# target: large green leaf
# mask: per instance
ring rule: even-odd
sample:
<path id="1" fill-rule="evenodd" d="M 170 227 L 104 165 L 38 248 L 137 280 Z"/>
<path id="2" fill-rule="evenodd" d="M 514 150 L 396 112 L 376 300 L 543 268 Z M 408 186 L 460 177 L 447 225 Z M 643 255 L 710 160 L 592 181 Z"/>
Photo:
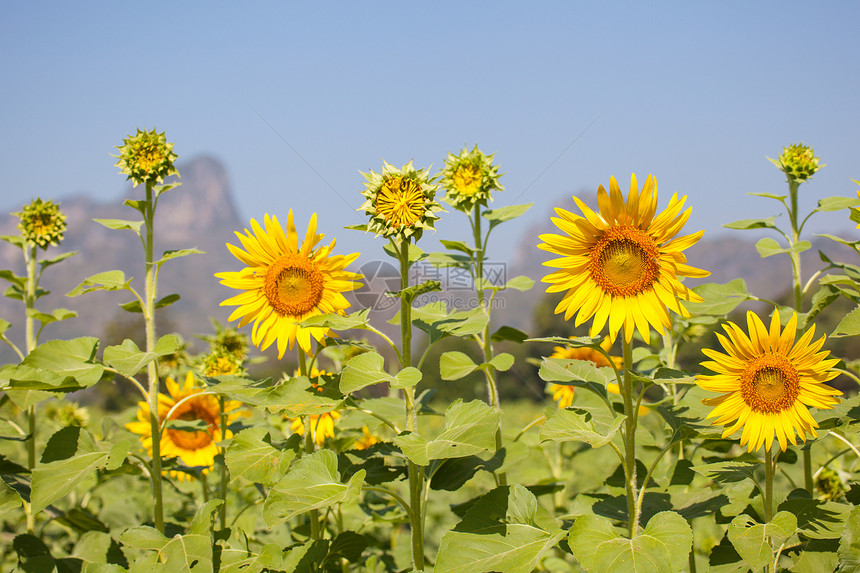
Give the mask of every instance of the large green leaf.
<path id="1" fill-rule="evenodd" d="M 708 283 L 697 286 L 693 290 L 703 298 L 703 302 L 686 302 L 685 306 L 694 317 L 705 315 L 724 317 L 741 303 L 752 298 L 743 279 L 739 278 L 722 284 L 718 283 Z"/>
<path id="2" fill-rule="evenodd" d="M 586 570 L 620 573 L 667 573 L 681 571 L 686 567 L 692 542 L 692 531 L 684 518 L 673 512 L 662 512 L 653 516 L 643 530 L 630 539 L 621 536 L 607 518 L 586 515 L 578 517 L 570 531 L 569 544 L 575 556 Z"/>
<path id="3" fill-rule="evenodd" d="M 68 293 L 67 296 L 74 297 L 91 292 L 103 290 L 105 291 L 130 290 L 131 277 L 127 279 L 122 271 L 115 270 L 100 273 L 90 276 Z"/>
<path id="4" fill-rule="evenodd" d="M 501 487 L 483 496 L 467 510 L 461 522 L 453 529 L 443 534 L 434 571 L 436 573 L 473 573 L 487 571 L 502 571 L 506 573 L 527 573 L 535 569 L 544 553 L 553 547 L 564 534 L 550 515 L 538 505 L 535 496 L 521 485 L 516 485 Z"/>
<path id="5" fill-rule="evenodd" d="M 4 518 L 8 512 L 16 509 L 22 505 L 22 499 L 15 489 L 11 487 L 4 481 L 0 478 L 0 519 Z"/>
<path id="6" fill-rule="evenodd" d="M 622 415 L 615 417 L 608 425 L 593 419 L 591 413 L 577 409 L 563 409 L 556 412 L 543 426 L 540 431 L 540 440 L 560 442 L 575 441 L 584 442 L 596 448 L 609 443 L 619 430 L 626 417 Z"/>
<path id="7" fill-rule="evenodd" d="M 70 340 L 53 340 L 37 346 L 18 366 L 8 366 L 0 371 L 0 388 L 6 383 L 12 388 L 23 389 L 56 390 L 65 391 L 88 387 L 96 383 L 102 376 L 104 367 L 94 362 L 99 339 L 91 337 L 82 337 Z"/>
<path id="8" fill-rule="evenodd" d="M 465 353 L 458 351 L 451 351 L 443 353 L 440 357 L 440 375 L 443 380 L 457 380 L 466 376 L 478 368 L 478 365 Z"/>
<path id="9" fill-rule="evenodd" d="M 145 367 L 150 362 L 156 358 L 156 354 L 149 352 L 141 351 L 139 347 L 130 339 L 125 339 L 120 345 L 110 346 L 105 348 L 103 356 L 105 362 L 127 377 L 133 377 Z"/>
<path id="10" fill-rule="evenodd" d="M 756 523 L 751 516 L 742 513 L 732 520 L 727 533 L 729 538 L 737 552 L 752 569 L 761 569 L 774 561 L 774 550 L 778 548 L 797 531 L 797 518 L 792 514 L 786 511 L 780 511 L 766 524 Z"/>
<path id="11" fill-rule="evenodd" d="M 428 441 L 418 434 L 406 432 L 396 437 L 394 441 L 408 459 L 419 465 L 428 465 L 430 460 L 456 458 L 472 455 L 495 448 L 495 435 L 499 424 L 501 413 L 495 411 L 487 404 L 477 399 L 467 403 L 457 400 L 445 412 L 445 426 L 441 434 L 432 440 Z"/>
<path id="12" fill-rule="evenodd" d="M 63 451 L 48 458 L 56 460 L 37 464 L 32 473 L 32 484 L 31 501 L 33 513 L 37 513 L 52 503 L 68 494 L 76 485 L 92 475 L 94 471 L 106 467 L 110 457 L 110 452 L 97 449 L 89 432 L 82 429 L 75 429 L 75 443 L 71 444 L 62 439 L 63 445 L 59 446 Z M 64 436 L 69 433 L 66 428 L 56 433 Z M 46 453 L 51 452 L 49 440 L 49 447 L 46 447 Z"/>
<path id="13" fill-rule="evenodd" d="M 287 380 L 277 386 L 269 388 L 255 396 L 256 406 L 264 407 L 292 418 L 304 415 L 317 415 L 331 411 L 337 408 L 341 400 L 332 396 L 330 392 L 322 391 L 313 387 L 309 379 L 305 377 L 296 377 Z"/>
<path id="14" fill-rule="evenodd" d="M 481 215 L 489 221 L 490 221 L 490 227 L 492 228 L 501 223 L 518 217 L 525 213 L 534 204 L 530 203 L 528 204 L 512 205 L 485 211 Z"/>
<path id="15" fill-rule="evenodd" d="M 598 368 L 594 363 L 588 360 L 549 358 L 544 358 L 539 369 L 539 377 L 543 380 L 549 382 L 577 382 L 586 383 L 590 382 L 605 387 L 608 383 L 616 381 L 615 374 L 611 367 Z"/>
<path id="16" fill-rule="evenodd" d="M 783 247 L 774 239 L 767 237 L 759 240 L 755 246 L 761 257 L 765 258 L 779 254 L 796 253 L 801 253 L 811 248 L 811 243 L 808 241 L 799 241 L 791 247 Z"/>
<path id="17" fill-rule="evenodd" d="M 850 513 L 846 522 L 841 538 L 838 553 L 843 563 L 844 570 L 853 572 L 860 571 L 860 507 L 855 507 Z"/>
<path id="18" fill-rule="evenodd" d="M 368 386 L 383 382 L 388 382 L 391 376 L 384 371 L 384 360 L 382 356 L 375 352 L 367 352 L 358 355 L 350 360 L 346 365 L 341 375 L 340 384 L 340 389 L 345 395 L 362 389 Z"/>
<path id="19" fill-rule="evenodd" d="M 340 503 L 349 502 L 357 498 L 360 493 L 365 473 L 362 469 L 353 475 L 346 484 L 341 482 L 337 469 L 337 455 L 329 450 L 322 450 L 306 456 L 297 461 L 284 477 L 273 487 L 264 503 L 263 513 L 266 523 L 272 527 L 309 510 L 325 508 Z"/>
<path id="20" fill-rule="evenodd" d="M 857 307 L 850 312 L 843 318 L 830 336 L 834 338 L 838 337 L 853 336 L 860 334 L 860 307 Z"/>
<path id="21" fill-rule="evenodd" d="M 284 552 L 277 544 L 267 544 L 261 548 L 257 554 L 250 553 L 244 549 L 237 549 L 230 547 L 222 548 L 220 573 L 261 573 L 265 571 L 284 571 Z"/>
<path id="22" fill-rule="evenodd" d="M 292 460 L 295 456 L 295 452 L 291 450 L 279 450 L 271 445 L 271 438 L 267 429 L 260 427 L 244 429 L 234 436 L 226 452 L 226 462 L 229 469 L 231 479 L 243 478 L 252 482 L 270 486 L 278 482 L 286 473 Z"/>

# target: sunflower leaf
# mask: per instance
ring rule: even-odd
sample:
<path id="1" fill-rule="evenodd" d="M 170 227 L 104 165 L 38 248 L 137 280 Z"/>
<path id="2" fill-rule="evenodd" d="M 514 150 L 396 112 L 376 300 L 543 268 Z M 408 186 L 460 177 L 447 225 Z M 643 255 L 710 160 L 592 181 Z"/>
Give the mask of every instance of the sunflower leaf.
<path id="1" fill-rule="evenodd" d="M 271 490 L 263 505 L 263 516 L 269 527 L 273 527 L 309 510 L 326 508 L 339 503 L 346 503 L 358 498 L 365 474 L 365 470 L 360 470 L 351 477 L 346 484 L 342 483 L 337 470 L 337 455 L 329 450 L 321 450 L 303 457 L 294 463 L 288 472 Z"/>
<path id="2" fill-rule="evenodd" d="M 816 211 L 822 212 L 842 210 L 848 208 L 856 207 L 860 206 L 860 198 L 856 197 L 830 196 L 819 200 Z"/>
<path id="3" fill-rule="evenodd" d="M 769 229 L 778 229 L 774 223 L 777 217 L 770 217 L 766 218 L 752 219 L 740 220 L 723 225 L 723 227 L 738 230 L 745 230 L 766 228 Z"/>
<path id="4" fill-rule="evenodd" d="M 733 519 L 728 530 L 728 536 L 737 552 L 748 565 L 755 570 L 763 568 L 774 560 L 773 547 L 779 547 L 793 535 L 797 528 L 797 518 L 792 514 L 786 511 L 779 511 L 767 524 L 756 523 L 750 515 L 742 514 Z"/>
<path id="5" fill-rule="evenodd" d="M 312 316 L 305 319 L 299 324 L 304 327 L 319 327 L 330 328 L 336 330 L 344 330 L 356 328 L 362 328 L 368 326 L 368 316 L 370 309 L 369 307 L 348 315 L 330 314 L 325 314 Z"/>
<path id="6" fill-rule="evenodd" d="M 201 419 L 193 420 L 171 419 L 164 424 L 165 429 L 175 430 L 189 432 L 208 431 L 209 425 L 206 421 Z"/>
<path id="7" fill-rule="evenodd" d="M 692 542 L 692 532 L 685 519 L 675 512 L 665 511 L 653 516 L 643 530 L 630 539 L 620 536 L 610 520 L 599 516 L 584 515 L 577 518 L 570 530 L 569 543 L 575 556 L 586 570 L 602 571 L 649 572 L 673 572 L 682 571 L 687 564 L 688 556 Z"/>
<path id="8" fill-rule="evenodd" d="M 800 253 L 805 251 L 811 248 L 811 243 L 808 241 L 799 241 L 792 246 L 784 248 L 773 238 L 766 237 L 759 240 L 755 246 L 761 257 L 765 258 L 779 254 Z"/>
<path id="9" fill-rule="evenodd" d="M 205 254 L 205 252 L 196 248 L 189 248 L 191 249 L 168 250 L 164 252 L 162 258 L 154 262 L 154 264 L 159 266 L 170 260 L 196 254 Z"/>
<path id="10" fill-rule="evenodd" d="M 449 351 L 441 355 L 439 365 L 440 371 L 440 375 L 443 380 L 457 380 L 466 376 L 478 368 L 478 365 L 465 353 L 458 351 Z"/>
<path id="11" fill-rule="evenodd" d="M 480 368 L 485 369 L 491 367 L 498 371 L 507 371 L 512 367 L 515 361 L 514 356 L 508 353 L 500 353 L 487 362 L 482 364 Z"/>
<path id="12" fill-rule="evenodd" d="M 530 203 L 528 204 L 512 205 L 490 210 L 486 210 L 481 215 L 490 222 L 490 229 L 503 222 L 513 219 L 522 215 L 534 204 Z"/>
<path id="13" fill-rule="evenodd" d="M 516 328 L 508 326 L 500 326 L 491 336 L 491 341 L 496 342 L 509 341 L 518 343 L 522 343 L 529 337 L 526 333 Z"/>
<path id="14" fill-rule="evenodd" d="M 409 387 L 414 387 L 422 378 L 422 374 L 419 369 L 412 367 L 406 367 L 395 375 L 389 379 L 390 388 L 401 389 Z"/>
<path id="15" fill-rule="evenodd" d="M 358 355 L 350 360 L 343 369 L 340 380 L 340 391 L 344 394 L 348 394 L 362 389 L 368 386 L 384 382 L 390 382 L 393 377 L 384 371 L 384 360 L 382 356 L 375 352 L 367 352 Z"/>
<path id="16" fill-rule="evenodd" d="M 278 385 L 264 390 L 252 398 L 256 401 L 258 406 L 267 408 L 271 411 L 281 413 L 287 417 L 293 418 L 306 415 L 318 415 L 335 410 L 341 403 L 340 399 L 314 389 L 308 377 L 293 377 Z"/>
<path id="17" fill-rule="evenodd" d="M 37 464 L 32 473 L 32 483 L 31 500 L 33 513 L 37 513 L 66 495 L 77 485 L 85 479 L 93 475 L 96 469 L 105 468 L 111 456 L 109 452 L 99 450 L 95 447 L 92 436 L 85 430 L 77 427 L 71 436 L 68 427 L 58 431 L 49 442 L 54 441 L 54 449 L 59 448 L 63 451 L 44 459 L 54 460 Z"/>
<path id="18" fill-rule="evenodd" d="M 104 291 L 131 290 L 130 284 L 132 279 L 130 278 L 126 279 L 125 274 L 121 271 L 116 270 L 99 273 L 88 277 L 68 293 L 67 296 L 74 297 L 89 293 L 90 292 L 103 290 Z"/>
<path id="19" fill-rule="evenodd" d="M 67 252 L 56 256 L 49 259 L 44 259 L 37 261 L 41 268 L 43 270 L 66 259 L 78 254 L 78 251 L 73 251 L 71 252 Z"/>
<path id="20" fill-rule="evenodd" d="M 109 229 L 116 230 L 124 230 L 126 229 L 134 231 L 140 237 L 140 230 L 144 223 L 144 221 L 134 221 L 118 219 L 93 219 L 93 221 Z"/>
<path id="21" fill-rule="evenodd" d="M 690 467 L 692 470 L 719 483 L 730 483 L 742 481 L 748 478 L 752 479 L 756 470 L 761 466 L 761 462 L 741 461 L 723 461 Z"/>
<path id="22" fill-rule="evenodd" d="M 267 429 L 260 427 L 253 427 L 241 431 L 234 436 L 226 452 L 226 464 L 230 471 L 231 480 L 241 477 L 253 483 L 259 483 L 266 486 L 271 486 L 277 483 L 286 473 L 296 454 L 293 450 L 275 448 L 271 443 L 271 436 Z"/>
<path id="23" fill-rule="evenodd" d="M 466 510 L 459 524 L 444 534 L 441 541 L 434 571 L 438 573 L 471 573 L 477 571 L 504 571 L 508 573 L 527 573 L 535 569 L 543 555 L 556 545 L 564 534 L 552 516 L 538 504 L 534 494 L 520 484 L 497 488 L 480 498 Z"/>
<path id="24" fill-rule="evenodd" d="M 38 346 L 17 366 L 11 365 L 0 370 L 0 388 L 5 381 L 10 389 L 15 388 L 33 390 L 52 390 L 66 391 L 88 387 L 98 382 L 104 370 L 103 366 L 94 362 L 99 339 L 91 337 L 81 337 L 70 340 L 57 340 L 49 341 Z"/>
<path id="25" fill-rule="evenodd" d="M 846 315 L 840 322 L 831 334 L 830 336 L 834 338 L 850 336 L 855 336 L 860 334 L 860 305 Z"/>
<path id="26" fill-rule="evenodd" d="M 587 443 L 593 448 L 597 448 L 610 442 L 619 430 L 626 417 L 625 415 L 614 417 L 609 425 L 603 424 L 592 418 L 591 414 L 583 410 L 577 409 L 561 409 L 551 416 L 541 428 L 540 433 L 540 440 L 559 442 L 575 441 Z"/>

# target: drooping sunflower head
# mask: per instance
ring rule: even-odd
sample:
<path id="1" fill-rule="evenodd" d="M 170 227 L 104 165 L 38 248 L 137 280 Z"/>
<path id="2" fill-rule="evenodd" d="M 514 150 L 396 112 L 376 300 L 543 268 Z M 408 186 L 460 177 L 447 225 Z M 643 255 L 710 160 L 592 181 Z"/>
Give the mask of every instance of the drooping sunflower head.
<path id="1" fill-rule="evenodd" d="M 239 410 L 241 403 L 231 400 L 224 400 L 224 410 L 228 427 L 221 428 L 221 411 L 217 396 L 203 393 L 203 388 L 196 385 L 194 374 L 189 371 L 182 386 L 169 377 L 165 381 L 166 394 L 160 393 L 158 397 L 158 420 L 163 423 L 165 419 L 169 420 L 161 436 L 161 454 L 163 458 L 179 458 L 184 465 L 193 468 L 201 468 L 202 473 L 207 473 L 212 469 L 215 457 L 219 452 L 217 443 L 232 436 L 229 425 L 240 417 L 248 414 Z M 138 403 L 137 421 L 126 424 L 128 430 L 139 435 L 143 446 L 151 457 L 152 453 L 152 438 L 149 403 L 143 401 Z M 196 423 L 201 426 L 205 426 L 206 430 L 189 430 L 172 427 L 170 421 Z M 167 473 L 181 481 L 191 478 L 188 473 L 172 471 Z"/>
<path id="2" fill-rule="evenodd" d="M 142 130 L 138 128 L 135 135 L 126 137 L 122 146 L 118 146 L 119 151 L 118 160 L 115 166 L 120 168 L 120 173 L 127 175 L 127 179 L 132 181 L 135 187 L 140 184 L 159 184 L 168 176 L 178 174 L 173 162 L 179 157 L 173 150 L 174 143 L 167 142 L 164 132 L 159 134 L 156 130 Z"/>
<path id="3" fill-rule="evenodd" d="M 825 164 L 819 164 L 820 157 L 814 157 L 814 152 L 812 148 L 801 143 L 797 143 L 783 148 L 783 152 L 779 156 L 777 160 L 767 158 L 783 172 L 784 172 L 789 182 L 795 181 L 799 183 L 805 182 L 813 176 Z"/>
<path id="4" fill-rule="evenodd" d="M 565 234 L 543 234 L 538 248 L 560 256 L 543 264 L 558 269 L 541 279 L 550 284 L 546 292 L 565 292 L 555 309 L 556 314 L 563 312 L 566 321 L 576 314 L 576 326 L 593 317 L 590 336 L 596 336 L 608 324 L 609 339 L 613 341 L 623 327 L 628 343 L 632 338 L 633 331 L 637 329 L 647 344 L 650 340 L 650 326 L 662 333 L 670 324 L 668 308 L 684 317 L 690 315 L 678 299 L 699 302 L 702 298 L 680 282 L 679 277 L 704 277 L 711 273 L 688 265 L 683 251 L 701 238 L 703 231 L 680 237 L 675 237 L 689 218 L 691 209 L 683 210 L 686 196 L 679 199 L 675 193 L 664 211 L 657 213 L 657 188 L 654 179 L 649 175 L 641 191 L 633 174 L 626 202 L 614 177 L 610 179 L 610 193 L 600 186 L 597 194 L 598 212 L 594 212 L 577 197 L 572 197 L 585 216 L 580 216 L 562 209 L 555 209 L 559 217 L 551 220 Z"/>
<path id="5" fill-rule="evenodd" d="M 65 231 L 67 227 L 66 216 L 60 209 L 60 204 L 55 204 L 52 200 L 44 201 L 39 197 L 24 206 L 22 212 L 14 213 L 20 220 L 18 227 L 22 236 L 25 240 L 45 250 L 49 246 L 56 246 L 63 240 Z"/>
<path id="6" fill-rule="evenodd" d="M 382 174 L 371 171 L 365 174 L 365 189 L 362 193 L 366 199 L 358 210 L 363 210 L 370 218 L 367 230 L 387 238 L 392 237 L 407 239 L 413 237 L 417 242 L 425 229 L 434 229 L 434 225 L 442 208 L 434 199 L 438 187 L 429 176 L 429 169 L 415 170 L 411 161 L 399 169 L 383 161 Z"/>
<path id="7" fill-rule="evenodd" d="M 594 363 L 598 368 L 612 366 L 620 367 L 622 363 L 621 357 L 611 357 L 611 363 L 604 354 L 593 348 L 585 346 L 577 347 L 555 346 L 549 358 L 567 360 L 585 360 Z M 571 406 L 574 397 L 575 387 L 570 385 L 550 384 L 546 390 L 552 394 L 553 400 L 557 401 L 560 410 Z M 601 342 L 601 347 L 608 352 L 612 345 L 608 337 Z"/>
<path id="8" fill-rule="evenodd" d="M 492 200 L 492 190 L 503 191 L 504 187 L 499 182 L 498 166 L 492 164 L 494 154 L 486 155 L 475 145 L 471 152 L 465 145 L 458 156 L 449 152 L 445 161 L 445 165 L 441 173 L 441 184 L 446 190 L 445 201 L 456 209 L 468 213 L 478 204 L 486 206 L 488 200 Z"/>
<path id="9" fill-rule="evenodd" d="M 797 445 L 795 434 L 804 442 L 807 436 L 818 437 L 815 428 L 819 427 L 808 410 L 809 406 L 830 410 L 838 403 L 841 392 L 825 384 L 839 374 L 831 368 L 838 363 L 838 359 L 828 359 L 829 351 L 820 351 L 825 341 L 824 336 L 813 342 L 814 326 L 795 343 L 797 314 L 792 317 L 781 331 L 778 313 L 774 313 L 769 330 L 751 310 L 747 315 L 748 335 L 731 321 L 723 325 L 728 336 L 717 335 L 725 353 L 709 349 L 702 352 L 712 360 L 702 362 L 702 366 L 716 373 L 712 375 L 697 375 L 697 384 L 705 390 L 723 393 L 717 397 L 703 400 L 704 404 L 715 407 L 707 418 L 715 418 L 713 425 L 724 425 L 723 438 L 743 427 L 740 445 L 748 445 L 748 451 L 758 450 L 763 444 L 768 452 L 775 438 L 784 452 L 788 442 Z"/>
<path id="10" fill-rule="evenodd" d="M 250 230 L 236 234 L 243 248 L 227 244 L 228 249 L 247 266 L 240 271 L 219 273 L 215 275 L 223 285 L 243 291 L 220 304 L 238 306 L 228 320 L 239 319 L 239 328 L 253 321 L 251 338 L 254 345 L 264 350 L 276 342 L 280 359 L 288 347 L 292 349 L 297 341 L 304 352 L 311 353 L 312 338 L 324 345 L 324 337 L 332 334 L 328 328 L 304 327 L 298 323 L 311 316 L 331 313 L 342 314 L 351 305 L 341 293 L 358 288 L 360 275 L 344 269 L 360 255 L 331 255 L 335 245 L 334 239 L 328 246 L 317 246 L 325 235 L 316 233 L 316 214 L 312 215 L 304 240 L 300 245 L 291 210 L 289 210 L 286 232 L 276 217 L 265 215 L 263 228 L 252 218 Z"/>

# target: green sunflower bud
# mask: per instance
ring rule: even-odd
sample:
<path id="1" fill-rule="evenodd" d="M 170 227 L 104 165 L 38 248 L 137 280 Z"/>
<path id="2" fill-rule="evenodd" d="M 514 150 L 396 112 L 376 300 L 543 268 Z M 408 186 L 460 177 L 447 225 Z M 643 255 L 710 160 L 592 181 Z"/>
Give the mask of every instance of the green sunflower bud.
<path id="1" fill-rule="evenodd" d="M 814 156 L 814 150 L 810 147 L 799 143 L 785 147 L 777 160 L 767 158 L 776 166 L 785 173 L 789 182 L 794 181 L 801 183 L 806 181 L 812 177 L 820 168 L 825 166 L 825 164 L 819 164 L 819 158 Z"/>
<path id="2" fill-rule="evenodd" d="M 164 178 L 178 173 L 173 163 L 179 156 L 173 152 L 174 144 L 167 142 L 164 133 L 158 134 L 156 130 L 147 131 L 138 129 L 136 135 L 125 137 L 124 145 L 117 147 L 121 153 L 116 157 L 120 160 L 114 165 L 120 168 L 120 173 L 127 175 L 127 179 L 133 181 L 133 186 L 140 184 L 158 184 L 163 182 Z"/>
<path id="3" fill-rule="evenodd" d="M 58 204 L 38 198 L 22 208 L 22 212 L 16 214 L 21 220 L 18 226 L 23 238 L 29 242 L 34 244 L 46 250 L 49 245 L 56 246 L 63 240 L 65 231 L 67 227 L 65 214 L 61 211 Z"/>
<path id="4" fill-rule="evenodd" d="M 223 375 L 240 375 L 244 373 L 241 360 L 234 354 L 222 351 L 216 351 L 206 356 L 203 361 L 201 368 L 204 375 L 211 377 Z"/>
<path id="5" fill-rule="evenodd" d="M 815 489 L 819 500 L 828 501 L 838 501 L 845 497 L 846 489 L 838 473 L 830 468 L 823 468 L 818 473 L 815 480 Z"/>
<path id="6" fill-rule="evenodd" d="M 387 238 L 398 236 L 405 240 L 413 236 L 417 242 L 425 229 L 434 229 L 435 222 L 438 218 L 437 213 L 443 210 L 435 199 L 435 195 L 438 185 L 429 176 L 429 169 L 418 170 L 414 169 L 411 161 L 399 169 L 385 162 L 381 174 L 371 171 L 367 174 L 363 174 L 366 179 L 364 195 L 367 201 L 357 210 L 363 210 L 371 218 L 366 229 Z"/>
<path id="7" fill-rule="evenodd" d="M 492 200 L 491 192 L 494 190 L 501 191 L 505 189 L 499 182 L 498 166 L 492 164 L 493 154 L 485 155 L 476 146 L 470 152 L 465 146 L 458 156 L 449 152 L 445 162 L 445 166 L 441 173 L 441 184 L 446 190 L 445 201 L 457 209 L 468 213 L 478 204 L 486 205 L 488 200 Z"/>

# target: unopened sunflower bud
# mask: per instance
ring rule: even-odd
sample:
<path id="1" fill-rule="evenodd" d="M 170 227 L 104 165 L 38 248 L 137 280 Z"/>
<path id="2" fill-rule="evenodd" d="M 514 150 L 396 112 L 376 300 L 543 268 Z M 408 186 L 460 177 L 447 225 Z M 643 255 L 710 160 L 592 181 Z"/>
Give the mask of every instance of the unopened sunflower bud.
<path id="1" fill-rule="evenodd" d="M 785 173 L 788 180 L 800 183 L 804 182 L 811 178 L 825 164 L 819 164 L 819 158 L 814 156 L 814 150 L 810 147 L 799 143 L 785 147 L 777 160 L 767 158 L 782 171 Z"/>
<path id="2" fill-rule="evenodd" d="M 125 137 L 123 146 L 117 146 L 120 152 L 116 166 L 120 168 L 120 173 L 127 175 L 127 179 L 133 181 L 133 186 L 140 184 L 159 184 L 168 176 L 178 174 L 173 163 L 178 157 L 173 151 L 174 144 L 167 141 L 163 131 L 160 135 L 156 130 L 147 131 L 138 129 L 136 135 Z"/>
<path id="3" fill-rule="evenodd" d="M 206 356 L 201 367 L 203 374 L 210 377 L 225 375 L 240 375 L 244 373 L 242 366 L 242 361 L 236 355 L 221 351 L 223 352 L 215 352 Z"/>
<path id="4" fill-rule="evenodd" d="M 486 205 L 488 200 L 492 200 L 491 191 L 496 190 L 501 192 L 504 188 L 499 182 L 498 166 L 492 165 L 493 154 L 485 155 L 475 146 L 470 152 L 465 146 L 459 155 L 449 153 L 442 171 L 442 185 L 446 190 L 445 201 L 456 209 L 469 213 L 476 204 Z"/>
<path id="5" fill-rule="evenodd" d="M 66 228 L 66 217 L 59 208 L 59 204 L 37 198 L 23 208 L 22 212 L 16 214 L 21 220 L 18 226 L 23 238 L 29 242 L 37 245 L 43 249 L 47 249 L 48 245 L 57 246 L 63 239 Z"/>

